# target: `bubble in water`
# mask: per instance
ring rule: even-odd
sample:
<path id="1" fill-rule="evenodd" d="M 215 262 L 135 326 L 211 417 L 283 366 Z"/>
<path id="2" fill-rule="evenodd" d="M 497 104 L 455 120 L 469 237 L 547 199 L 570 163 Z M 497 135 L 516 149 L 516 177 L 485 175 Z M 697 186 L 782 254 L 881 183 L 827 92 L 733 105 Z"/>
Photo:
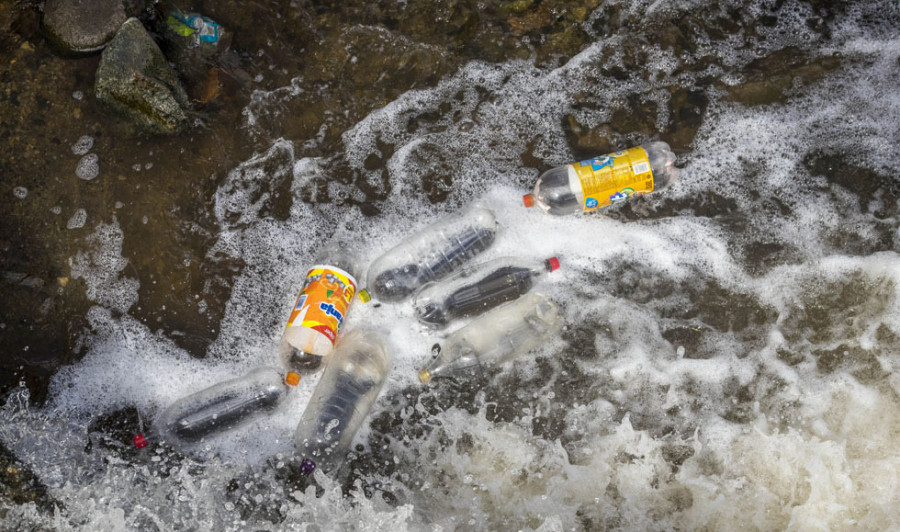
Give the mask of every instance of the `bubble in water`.
<path id="1" fill-rule="evenodd" d="M 67 224 L 67 229 L 76 229 L 84 227 L 87 217 L 86 210 L 82 208 L 83 209 L 78 209 L 68 221 Z"/>
<path id="2" fill-rule="evenodd" d="M 99 173 L 99 157 L 95 154 L 88 154 L 82 157 L 77 166 L 76 171 L 76 175 L 81 179 L 88 181 L 97 177 Z"/>
<path id="3" fill-rule="evenodd" d="M 50 212 L 57 215 L 61 213 L 62 210 L 60 206 L 55 206 L 50 209 Z"/>
<path id="4" fill-rule="evenodd" d="M 28 193 L 28 189 L 26 187 L 18 186 L 13 188 L 13 194 L 16 198 L 20 199 L 23 199 L 27 197 Z"/>
<path id="5" fill-rule="evenodd" d="M 73 154 L 78 155 L 82 155 L 86 154 L 90 151 L 93 146 L 94 140 L 91 136 L 84 135 L 79 138 L 71 147 Z"/>
<path id="6" fill-rule="evenodd" d="M 84 96 L 84 95 L 83 91 L 77 90 L 72 93 L 72 97 L 77 100 L 83 100 Z"/>

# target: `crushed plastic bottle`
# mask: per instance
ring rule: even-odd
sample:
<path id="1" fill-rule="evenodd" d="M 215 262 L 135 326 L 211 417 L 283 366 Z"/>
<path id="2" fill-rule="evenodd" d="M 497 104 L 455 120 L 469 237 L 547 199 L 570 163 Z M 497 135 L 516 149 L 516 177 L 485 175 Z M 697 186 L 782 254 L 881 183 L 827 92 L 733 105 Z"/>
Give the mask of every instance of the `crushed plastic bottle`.
<path id="1" fill-rule="evenodd" d="M 331 353 L 345 319 L 350 304 L 357 291 L 356 275 L 359 271 L 355 257 L 345 249 L 332 243 L 319 252 L 315 259 L 315 265 L 308 270 L 305 282 L 293 307 L 278 347 L 279 356 L 285 368 L 302 374 L 318 370 L 324 358 Z M 368 294 L 363 291 L 358 295 L 363 302 L 368 300 Z"/>
<path id="2" fill-rule="evenodd" d="M 507 257 L 503 257 L 475 265 L 467 265 L 447 279 L 425 285 L 414 295 L 414 305 L 416 317 L 424 324 L 434 327 L 444 327 L 454 319 L 480 314 L 501 304 L 520 297 L 532 288 L 537 278 L 559 268 L 559 261 L 555 257 L 541 261 Z"/>
<path id="3" fill-rule="evenodd" d="M 419 379 L 424 383 L 430 382 L 433 378 L 449 376 L 464 377 L 478 375 L 487 367 L 497 365 L 538 347 L 559 329 L 560 319 L 557 305 L 544 294 L 532 292 L 515 301 L 507 303 L 484 314 L 449 336 L 441 346 L 435 346 L 439 353 L 430 364 L 419 372 Z"/>
<path id="4" fill-rule="evenodd" d="M 169 29 L 178 35 L 185 37 L 191 37 L 195 46 L 199 46 L 201 42 L 206 43 L 215 43 L 219 40 L 221 31 L 220 25 L 211 19 L 196 13 L 185 13 L 180 10 L 176 10 L 169 15 L 166 22 Z"/>
<path id="5" fill-rule="evenodd" d="M 324 371 L 303 414 L 295 433 L 295 447 L 302 458 L 300 469 L 303 474 L 308 475 L 318 468 L 329 474 L 338 474 L 354 437 L 377 397 L 388 374 L 390 366 L 390 357 L 380 338 L 372 332 L 357 329 L 349 332 L 341 338 L 334 353 L 330 356 Z"/>
<path id="6" fill-rule="evenodd" d="M 291 372 L 284 374 L 272 367 L 260 367 L 241 377 L 223 382 L 177 400 L 160 414 L 154 426 L 159 439 L 175 446 L 183 446 L 198 442 L 205 438 L 237 427 L 261 415 L 272 412 L 283 402 L 289 391 L 295 387 L 301 378 L 298 374 Z M 136 436 L 135 444 L 142 447 Z M 145 441 L 144 436 L 140 435 L 140 440 Z"/>
<path id="7" fill-rule="evenodd" d="M 498 226 L 494 213 L 488 209 L 476 204 L 460 212 L 444 218 L 429 226 L 388 251 L 373 262 L 369 269 L 367 288 L 379 299 L 387 301 L 396 301 L 407 297 L 424 284 L 445 277 L 461 265 L 489 247 L 494 241 Z"/>
<path id="8" fill-rule="evenodd" d="M 663 189 L 677 179 L 678 171 L 674 165 L 676 158 L 666 142 L 658 141 L 649 144 L 554 168 L 543 173 L 538 180 L 532 193 L 524 196 L 523 200 L 526 207 L 538 206 L 545 212 L 556 215 L 566 215 L 598 209 L 625 201 L 631 197 Z"/>

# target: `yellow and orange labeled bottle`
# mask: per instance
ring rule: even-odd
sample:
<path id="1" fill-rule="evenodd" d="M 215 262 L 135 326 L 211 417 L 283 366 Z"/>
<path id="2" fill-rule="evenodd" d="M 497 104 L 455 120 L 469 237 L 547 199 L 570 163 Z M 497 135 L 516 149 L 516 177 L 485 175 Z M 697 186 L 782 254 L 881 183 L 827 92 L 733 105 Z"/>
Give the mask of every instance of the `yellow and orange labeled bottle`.
<path id="1" fill-rule="evenodd" d="M 523 200 L 526 207 L 538 206 L 545 212 L 556 215 L 563 215 L 600 209 L 636 196 L 662 189 L 675 180 L 678 172 L 674 165 L 676 157 L 666 142 L 657 141 L 648 144 L 551 169 L 540 176 L 532 193 L 524 196 Z"/>
<path id="2" fill-rule="evenodd" d="M 330 354 L 339 335 L 351 303 L 358 290 L 356 277 L 358 272 L 355 259 L 336 246 L 329 246 L 318 255 L 315 265 L 308 270 L 304 284 L 292 309 L 279 345 L 279 355 L 286 370 L 309 373 L 320 367 L 324 357 Z M 359 296 L 364 302 L 369 299 L 364 291 Z"/>

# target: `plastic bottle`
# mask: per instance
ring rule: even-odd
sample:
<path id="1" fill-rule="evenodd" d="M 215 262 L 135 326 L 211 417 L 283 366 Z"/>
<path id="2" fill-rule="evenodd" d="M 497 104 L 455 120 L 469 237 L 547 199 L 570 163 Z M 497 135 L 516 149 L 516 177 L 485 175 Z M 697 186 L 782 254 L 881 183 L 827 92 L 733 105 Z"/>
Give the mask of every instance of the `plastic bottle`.
<path id="1" fill-rule="evenodd" d="M 307 273 L 305 282 L 293 307 L 278 347 L 279 355 L 285 368 L 302 374 L 316 371 L 321 365 L 323 358 L 331 353 L 345 319 L 349 305 L 357 291 L 358 264 L 354 255 L 333 243 L 320 251 L 314 260 L 315 264 Z M 365 292 L 360 292 L 360 300 L 367 301 L 368 297 Z"/>
<path id="2" fill-rule="evenodd" d="M 441 281 L 425 285 L 414 296 L 414 305 L 416 317 L 424 324 L 436 327 L 444 327 L 453 319 L 480 314 L 501 304 L 516 299 L 530 290 L 538 277 L 558 269 L 560 263 L 556 257 L 544 260 L 517 259 L 513 257 L 503 257 L 479 264 L 464 266 L 460 271 Z"/>
<path id="3" fill-rule="evenodd" d="M 494 213 L 488 209 L 476 204 L 460 212 L 444 218 L 429 226 L 388 251 L 373 262 L 368 273 L 368 289 L 381 300 L 394 301 L 402 299 L 410 295 L 425 283 L 443 278 L 461 265 L 489 247 L 493 243 L 498 226 Z"/>
<path id="4" fill-rule="evenodd" d="M 330 356 L 320 380 L 303 414 L 295 433 L 295 446 L 302 459 L 300 467 L 302 473 L 308 475 L 318 468 L 328 473 L 337 473 L 343 463 L 354 436 L 373 405 L 389 372 L 390 357 L 379 337 L 373 333 L 353 330 L 341 338 L 334 353 Z"/>
<path id="5" fill-rule="evenodd" d="M 154 425 L 158 438 L 176 446 L 183 446 L 198 442 L 206 437 L 232 429 L 257 417 L 275 410 L 300 380 L 300 376 L 292 371 L 284 375 L 273 367 L 260 367 L 239 378 L 226 381 L 179 399 L 161 413 Z"/>
<path id="6" fill-rule="evenodd" d="M 439 348 L 439 354 L 426 368 L 419 371 L 420 382 L 427 383 L 436 377 L 453 376 L 465 377 L 480 374 L 485 368 L 500 364 L 537 347 L 549 338 L 558 329 L 560 321 L 557 305 L 543 294 L 535 292 L 491 310 L 449 336 Z"/>
<path id="7" fill-rule="evenodd" d="M 563 215 L 594 210 L 627 200 L 629 197 L 663 189 L 677 179 L 678 171 L 674 165 L 676 158 L 669 145 L 660 140 L 648 144 L 583 161 L 554 168 L 543 173 L 535 185 L 533 192 L 522 197 L 526 207 L 537 205 L 544 211 L 556 215 Z"/>

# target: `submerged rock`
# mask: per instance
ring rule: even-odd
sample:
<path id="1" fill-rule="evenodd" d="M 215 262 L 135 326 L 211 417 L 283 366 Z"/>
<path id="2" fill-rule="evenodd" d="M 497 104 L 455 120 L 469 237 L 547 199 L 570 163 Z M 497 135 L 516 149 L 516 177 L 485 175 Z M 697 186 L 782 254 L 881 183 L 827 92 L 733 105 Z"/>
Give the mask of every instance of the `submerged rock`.
<path id="1" fill-rule="evenodd" d="M 47 0 L 45 4 L 42 25 L 45 34 L 49 40 L 63 51 L 74 54 L 79 54 L 99 51 L 110 42 L 126 19 L 126 14 L 121 0 Z"/>
<path id="2" fill-rule="evenodd" d="M 96 74 L 95 90 L 97 99 L 132 120 L 141 131 L 160 134 L 176 134 L 187 125 L 186 109 L 188 105 L 188 99 L 178 80 L 176 73 L 167 62 L 161 51 L 138 19 L 132 18 L 127 20 L 105 50 Z"/>

